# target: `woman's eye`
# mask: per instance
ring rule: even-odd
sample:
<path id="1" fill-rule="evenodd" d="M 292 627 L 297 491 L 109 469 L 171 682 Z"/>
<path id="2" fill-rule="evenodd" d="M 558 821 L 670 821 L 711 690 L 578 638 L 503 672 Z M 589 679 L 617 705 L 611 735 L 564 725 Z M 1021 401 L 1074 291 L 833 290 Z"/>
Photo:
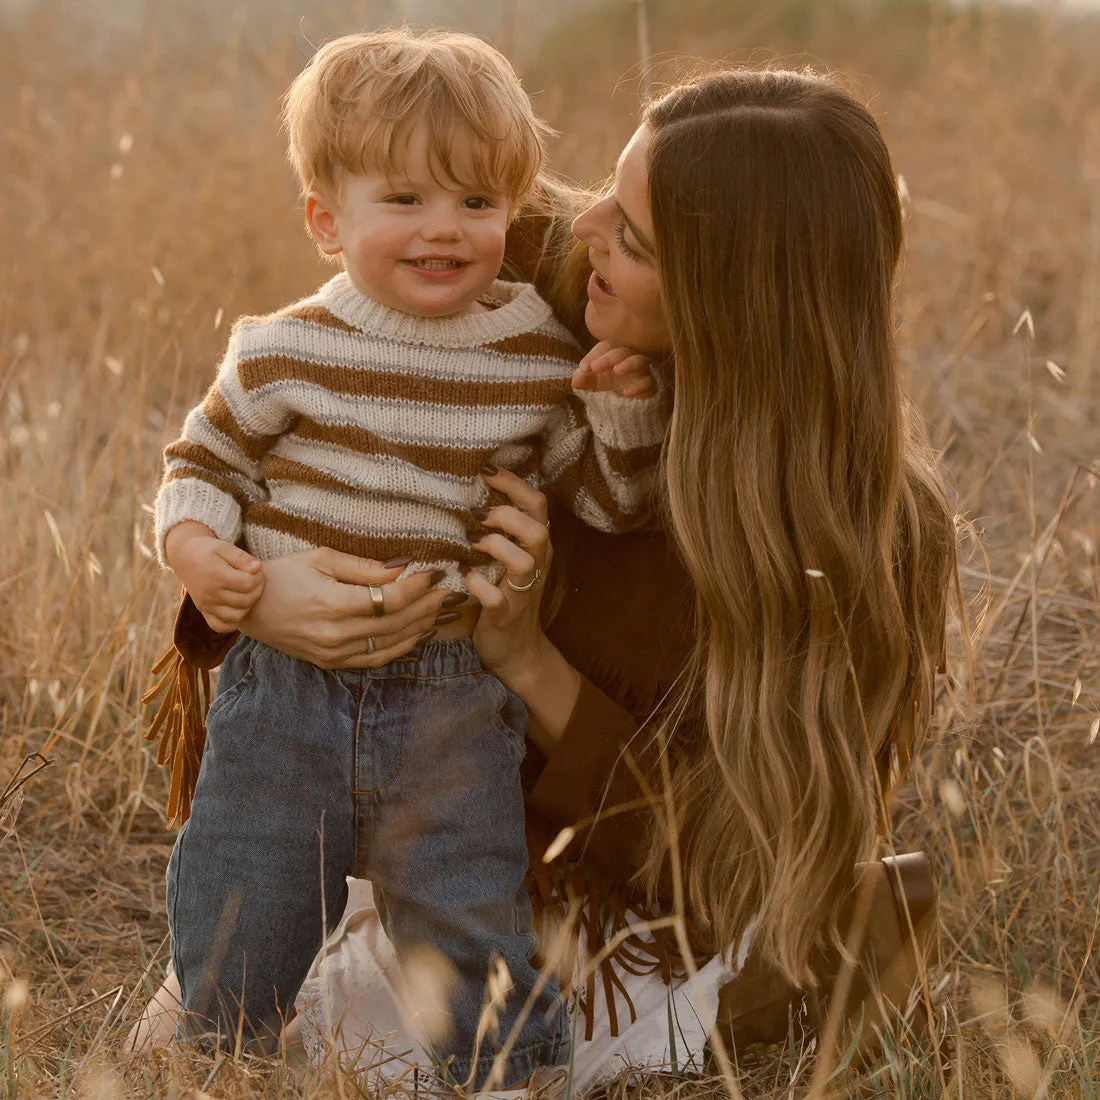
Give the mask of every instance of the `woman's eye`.
<path id="1" fill-rule="evenodd" d="M 639 255 L 628 243 L 625 236 L 625 221 L 619 220 L 615 226 L 614 233 L 621 251 L 627 256 L 632 259 L 640 259 Z"/>
<path id="2" fill-rule="evenodd" d="M 400 205 L 414 205 L 418 200 L 416 195 L 406 193 L 390 196 L 387 201 L 393 203 Z"/>

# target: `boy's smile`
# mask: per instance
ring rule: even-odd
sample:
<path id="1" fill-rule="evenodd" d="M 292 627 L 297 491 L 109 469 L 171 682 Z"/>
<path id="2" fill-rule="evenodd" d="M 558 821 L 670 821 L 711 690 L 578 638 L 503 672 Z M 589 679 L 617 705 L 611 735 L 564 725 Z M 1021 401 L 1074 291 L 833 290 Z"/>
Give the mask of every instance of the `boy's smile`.
<path id="1" fill-rule="evenodd" d="M 331 255 L 342 254 L 345 269 L 357 289 L 371 299 L 402 312 L 425 317 L 455 316 L 478 310 L 477 298 L 493 283 L 501 268 L 511 203 L 503 189 L 488 189 L 451 180 L 430 158 L 428 128 L 422 122 L 411 127 L 401 162 L 389 168 L 373 167 L 359 174 L 342 173 L 338 197 L 312 192 L 306 200 L 307 225 L 322 250 Z M 465 168 L 475 165 L 473 141 L 458 144 L 456 161 Z"/>

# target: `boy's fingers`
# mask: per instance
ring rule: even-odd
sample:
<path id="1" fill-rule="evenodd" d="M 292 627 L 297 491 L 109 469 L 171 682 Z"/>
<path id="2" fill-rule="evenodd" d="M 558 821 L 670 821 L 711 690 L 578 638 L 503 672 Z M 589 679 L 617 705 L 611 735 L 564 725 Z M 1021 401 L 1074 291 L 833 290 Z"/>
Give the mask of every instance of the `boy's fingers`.
<path id="1" fill-rule="evenodd" d="M 586 366 L 582 365 L 575 372 L 571 379 L 572 388 L 580 390 L 589 390 L 597 388 L 597 379 L 590 369 Z"/>
<path id="2" fill-rule="evenodd" d="M 226 564 L 218 567 L 211 579 L 218 591 L 236 594 L 256 594 L 263 584 L 263 574 L 262 570 L 255 573 L 246 572 Z"/>
<path id="3" fill-rule="evenodd" d="M 234 568 L 251 574 L 259 571 L 262 567 L 260 561 L 251 554 L 239 547 L 231 543 L 220 540 L 216 548 L 220 557 Z"/>
<path id="4" fill-rule="evenodd" d="M 622 396 L 633 398 L 653 396 L 657 392 L 656 387 L 651 379 L 647 378 L 639 381 L 632 382 L 624 387 L 622 391 Z"/>
<path id="5" fill-rule="evenodd" d="M 580 363 L 581 367 L 591 366 L 592 363 L 598 360 L 616 346 L 607 340 L 600 341 L 582 357 Z"/>
<path id="6" fill-rule="evenodd" d="M 614 373 L 621 376 L 626 375 L 648 373 L 650 369 L 650 361 L 646 356 L 638 354 L 631 354 L 614 365 Z"/>

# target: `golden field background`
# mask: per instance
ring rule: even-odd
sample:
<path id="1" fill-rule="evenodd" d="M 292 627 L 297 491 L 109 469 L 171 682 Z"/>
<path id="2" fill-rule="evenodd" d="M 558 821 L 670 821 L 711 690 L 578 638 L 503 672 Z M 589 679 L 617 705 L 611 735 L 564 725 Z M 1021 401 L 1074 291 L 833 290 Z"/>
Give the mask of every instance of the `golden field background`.
<path id="1" fill-rule="evenodd" d="M 0 1096 L 186 1096 L 361 1096 L 353 1078 L 175 1054 L 123 1058 L 116 1046 L 166 965 L 163 877 L 172 838 L 163 819 L 164 779 L 141 737 L 148 666 L 167 641 L 175 589 L 150 559 L 149 514 L 162 448 L 210 378 L 232 316 L 269 310 L 312 289 L 327 273 L 307 243 L 277 128 L 278 97 L 321 37 L 399 18 L 401 4 L 313 3 L 306 19 L 290 3 L 137 5 L 140 17 L 107 33 L 90 7 L 45 0 L 0 14 L 0 515 L 0 1089 Z M 861 89 L 888 134 L 910 219 L 898 321 L 903 363 L 957 494 L 973 641 L 971 682 L 960 638 L 941 697 L 938 736 L 896 801 L 892 843 L 931 852 L 942 885 L 942 965 L 927 976 L 938 1007 L 938 1045 L 903 1039 L 863 1072 L 847 1069 L 832 1082 L 839 1095 L 1100 1097 L 1100 738 L 1099 561 L 1100 421 L 1100 24 L 1061 12 L 953 6 L 935 1 L 649 0 L 657 85 L 685 67 L 681 55 L 739 63 L 779 60 L 837 69 Z M 623 0 L 563 7 L 554 20 L 527 0 L 455 7 L 452 22 L 491 34 L 515 61 L 544 116 L 560 131 L 552 166 L 583 181 L 605 176 L 634 124 L 640 95 L 633 5 Z M 801 1095 L 813 1072 L 813 1053 L 795 1043 L 740 1058 L 741 1087 L 752 1096 Z M 611 1093 L 721 1092 L 721 1081 L 670 1074 L 618 1081 Z"/>

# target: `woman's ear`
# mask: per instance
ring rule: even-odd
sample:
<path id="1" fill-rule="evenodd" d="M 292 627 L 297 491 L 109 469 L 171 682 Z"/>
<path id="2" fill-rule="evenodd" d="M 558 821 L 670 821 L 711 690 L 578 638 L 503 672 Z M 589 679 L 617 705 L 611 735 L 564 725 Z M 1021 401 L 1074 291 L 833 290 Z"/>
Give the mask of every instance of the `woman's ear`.
<path id="1" fill-rule="evenodd" d="M 307 196 L 305 202 L 305 217 L 308 230 L 321 251 L 327 255 L 334 256 L 342 251 L 334 210 L 330 200 L 319 192 L 311 191 Z"/>

